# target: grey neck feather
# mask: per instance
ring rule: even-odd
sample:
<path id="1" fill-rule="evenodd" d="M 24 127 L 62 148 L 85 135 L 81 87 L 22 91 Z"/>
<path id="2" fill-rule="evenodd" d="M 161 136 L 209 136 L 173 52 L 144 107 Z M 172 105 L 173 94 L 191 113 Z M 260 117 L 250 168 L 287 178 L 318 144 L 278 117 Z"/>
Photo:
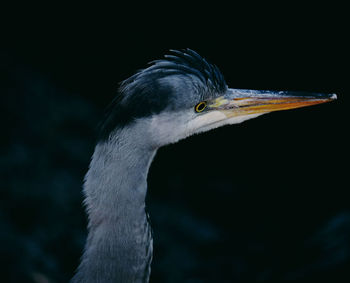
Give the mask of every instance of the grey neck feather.
<path id="1" fill-rule="evenodd" d="M 148 282 L 150 273 L 150 267 L 152 256 L 152 237 L 145 210 L 145 200 L 147 189 L 147 176 L 150 165 L 156 152 L 156 148 L 149 147 L 142 134 L 137 132 L 137 126 L 116 132 L 108 141 L 97 145 L 93 155 L 89 170 L 86 176 L 84 185 L 85 201 L 89 218 L 88 231 L 88 236 L 82 260 L 77 272 L 71 282 Z"/>

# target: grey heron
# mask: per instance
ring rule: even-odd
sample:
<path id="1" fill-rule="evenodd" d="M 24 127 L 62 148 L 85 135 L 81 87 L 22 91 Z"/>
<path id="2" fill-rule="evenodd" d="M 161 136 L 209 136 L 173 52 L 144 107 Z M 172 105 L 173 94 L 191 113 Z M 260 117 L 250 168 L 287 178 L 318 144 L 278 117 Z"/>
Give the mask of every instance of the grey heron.
<path id="1" fill-rule="evenodd" d="M 145 208 L 145 199 L 147 191 L 147 173 L 158 148 L 202 132 L 226 125 L 236 124 L 270 112 L 297 108 L 331 101 L 337 98 L 335 94 L 328 94 L 282 91 L 265 91 L 228 88 L 223 76 L 216 66 L 209 63 L 193 50 L 186 49 L 181 51 L 173 50 L 162 59 L 151 62 L 150 66 L 138 72 L 121 83 L 118 93 L 108 110 L 101 127 L 100 139 L 95 148 L 84 182 L 85 205 L 88 216 L 88 235 L 83 255 L 79 267 L 71 282 L 148 282 L 151 270 L 152 252 L 152 234 Z"/>

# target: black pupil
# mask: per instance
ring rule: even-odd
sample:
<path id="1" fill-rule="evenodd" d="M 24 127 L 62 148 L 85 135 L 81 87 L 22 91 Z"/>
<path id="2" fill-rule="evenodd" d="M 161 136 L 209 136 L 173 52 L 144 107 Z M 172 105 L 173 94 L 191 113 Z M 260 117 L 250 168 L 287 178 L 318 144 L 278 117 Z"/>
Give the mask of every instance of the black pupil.
<path id="1" fill-rule="evenodd" d="M 203 102 L 201 103 L 197 106 L 197 111 L 200 111 L 204 110 L 205 107 L 205 103 Z"/>

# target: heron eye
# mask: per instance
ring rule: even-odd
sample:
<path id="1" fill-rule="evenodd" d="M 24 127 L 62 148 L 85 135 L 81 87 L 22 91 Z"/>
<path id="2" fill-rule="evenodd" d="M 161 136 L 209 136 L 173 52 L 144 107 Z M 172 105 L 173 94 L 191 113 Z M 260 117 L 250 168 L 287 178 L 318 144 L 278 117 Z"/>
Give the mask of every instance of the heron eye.
<path id="1" fill-rule="evenodd" d="M 195 112 L 199 113 L 203 111 L 207 106 L 207 103 L 204 101 L 203 101 L 199 103 L 195 106 Z"/>

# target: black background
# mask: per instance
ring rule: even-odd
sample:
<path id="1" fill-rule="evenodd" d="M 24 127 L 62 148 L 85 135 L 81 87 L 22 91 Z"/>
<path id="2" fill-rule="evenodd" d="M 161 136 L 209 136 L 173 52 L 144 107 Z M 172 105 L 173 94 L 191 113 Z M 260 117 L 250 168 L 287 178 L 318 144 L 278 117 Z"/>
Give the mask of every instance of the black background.
<path id="1" fill-rule="evenodd" d="M 94 148 L 97 125 L 119 82 L 145 66 L 150 61 L 162 57 L 169 49 L 192 48 L 221 69 L 229 86 L 235 88 L 312 91 L 338 94 L 338 100 L 331 103 L 300 109 L 269 114 L 247 122 L 192 137 L 159 150 L 150 170 L 147 202 L 154 232 L 154 253 L 151 282 L 310 282 L 315 281 L 350 282 L 350 208 L 348 194 L 348 71 L 347 22 L 343 7 L 331 6 L 258 5 L 249 2 L 245 5 L 219 6 L 207 4 L 197 7 L 175 3 L 155 7 L 138 5 L 109 7 L 83 6 L 17 7 L 9 12 L 4 8 L 0 53 L 1 75 L 0 80 L 2 129 L 1 146 L 0 233 L 0 264 L 1 282 L 67 282 L 78 264 L 86 234 L 86 220 L 82 205 L 81 184 Z"/>

